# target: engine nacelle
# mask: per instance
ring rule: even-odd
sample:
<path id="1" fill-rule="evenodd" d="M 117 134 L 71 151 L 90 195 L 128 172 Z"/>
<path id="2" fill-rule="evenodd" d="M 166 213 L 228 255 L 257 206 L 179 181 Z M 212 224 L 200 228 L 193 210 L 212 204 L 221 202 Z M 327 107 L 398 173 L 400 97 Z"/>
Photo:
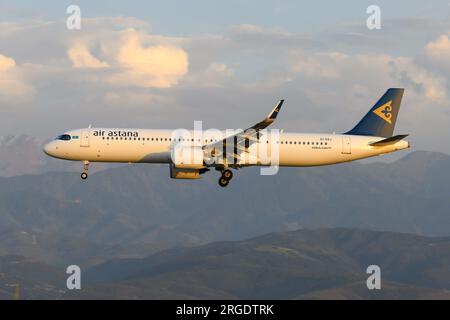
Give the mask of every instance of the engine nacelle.
<path id="1" fill-rule="evenodd" d="M 199 179 L 200 177 L 200 170 L 198 169 L 180 169 L 176 168 L 172 163 L 170 166 L 170 177 L 173 179 Z"/>
<path id="2" fill-rule="evenodd" d="M 201 146 L 185 146 L 178 144 L 172 148 L 171 153 L 171 159 L 173 164 L 175 168 L 182 169 L 199 169 L 204 168 L 204 154 L 203 150 Z"/>

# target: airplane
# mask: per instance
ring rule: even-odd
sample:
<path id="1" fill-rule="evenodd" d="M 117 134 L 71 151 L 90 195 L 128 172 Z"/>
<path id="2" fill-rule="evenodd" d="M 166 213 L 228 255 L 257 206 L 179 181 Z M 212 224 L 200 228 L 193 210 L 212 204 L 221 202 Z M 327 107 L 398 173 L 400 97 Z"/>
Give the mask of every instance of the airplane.
<path id="1" fill-rule="evenodd" d="M 385 93 L 353 129 L 341 134 L 322 134 L 292 133 L 276 131 L 273 134 L 266 129 L 275 121 L 285 100 L 280 100 L 266 118 L 251 127 L 228 134 L 222 131 L 203 131 L 183 130 L 176 136 L 172 130 L 127 129 L 115 128 L 85 128 L 68 131 L 59 135 L 55 139 L 44 146 L 44 152 L 49 156 L 61 159 L 83 162 L 82 180 L 87 179 L 89 163 L 96 162 L 151 163 L 169 164 L 171 179 L 198 179 L 207 172 L 214 169 L 221 172 L 219 183 L 220 187 L 226 187 L 234 175 L 230 169 L 238 169 L 250 166 L 303 167 L 329 165 L 352 161 L 385 154 L 409 148 L 410 144 L 405 139 L 409 134 L 393 135 L 394 130 L 404 90 L 403 88 L 390 88 Z M 260 149 L 266 149 L 266 156 L 260 156 Z"/>

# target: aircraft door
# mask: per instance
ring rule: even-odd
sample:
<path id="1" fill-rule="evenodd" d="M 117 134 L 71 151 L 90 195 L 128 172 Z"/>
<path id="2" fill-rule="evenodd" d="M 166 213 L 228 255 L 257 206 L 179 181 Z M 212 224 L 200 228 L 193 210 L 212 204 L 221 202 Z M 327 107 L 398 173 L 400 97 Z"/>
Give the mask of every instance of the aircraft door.
<path id="1" fill-rule="evenodd" d="M 351 154 L 351 137 L 347 136 L 343 136 L 342 139 L 342 154 Z"/>
<path id="2" fill-rule="evenodd" d="M 83 147 L 89 147 L 90 145 L 90 141 L 89 143 L 90 137 L 90 128 L 85 128 L 87 129 L 83 129 L 81 133 L 80 146 Z"/>

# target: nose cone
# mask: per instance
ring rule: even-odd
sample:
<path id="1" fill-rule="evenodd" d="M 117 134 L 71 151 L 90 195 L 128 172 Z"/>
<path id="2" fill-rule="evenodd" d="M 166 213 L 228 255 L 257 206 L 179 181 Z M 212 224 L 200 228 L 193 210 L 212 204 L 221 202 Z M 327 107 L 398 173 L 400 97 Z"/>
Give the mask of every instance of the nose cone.
<path id="1" fill-rule="evenodd" d="M 57 147 L 54 141 L 52 141 L 44 146 L 43 151 L 46 154 L 50 156 L 55 157 L 57 149 Z"/>
<path id="2" fill-rule="evenodd" d="M 49 143 L 45 145 L 43 149 L 43 152 L 48 155 L 52 155 L 50 153 L 50 143 Z"/>

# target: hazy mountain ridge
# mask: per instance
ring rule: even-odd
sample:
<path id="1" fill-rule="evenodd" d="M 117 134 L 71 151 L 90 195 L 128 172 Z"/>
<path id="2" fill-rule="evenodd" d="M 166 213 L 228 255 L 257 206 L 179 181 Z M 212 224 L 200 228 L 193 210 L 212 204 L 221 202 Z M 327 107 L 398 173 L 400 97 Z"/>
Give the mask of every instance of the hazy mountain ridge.
<path id="1" fill-rule="evenodd" d="M 40 282 L 23 297 L 69 298 L 80 297 L 176 298 L 263 298 L 260 292 L 271 292 L 282 298 L 325 298 L 329 297 L 384 298 L 406 297 L 417 298 L 448 297 L 448 238 L 431 239 L 433 246 L 425 245 L 427 238 L 386 233 L 318 232 L 307 237 L 298 233 L 302 246 L 290 246 L 284 243 L 283 232 L 237 243 L 221 242 L 210 246 L 162 251 L 168 248 L 196 246 L 219 240 L 239 240 L 273 232 L 307 228 L 340 227 L 395 231 L 435 236 L 450 236 L 450 183 L 450 155 L 430 152 L 412 152 L 400 160 L 390 163 L 353 163 L 319 168 L 282 168 L 276 176 L 260 176 L 257 168 L 238 170 L 230 186 L 224 190 L 217 185 L 217 174 L 211 172 L 198 181 L 171 180 L 166 165 L 130 165 L 92 173 L 87 181 L 80 181 L 79 172 L 51 172 L 0 178 L 0 254 L 5 267 L 13 254 L 29 257 L 18 262 L 24 269 L 18 268 L 16 276 L 4 280 L 0 293 L 10 297 L 13 279 L 27 279 L 27 274 L 36 261 L 44 271 L 61 273 L 68 264 L 78 264 L 86 271 L 96 265 L 87 276 L 106 283 L 92 284 L 92 290 L 79 293 L 65 293 L 59 283 Z M 363 266 L 374 263 L 374 259 L 384 262 L 387 290 L 375 296 L 361 288 L 366 277 Z M 266 266 L 275 273 L 291 263 L 309 270 L 300 274 L 288 267 L 283 277 L 264 282 L 266 269 L 260 270 L 258 266 Z M 203 265 L 210 266 L 208 280 L 198 273 Z M 326 266 L 331 262 L 336 266 L 333 274 Z M 232 256 L 237 265 L 233 266 L 224 252 Z M 117 264 L 116 269 L 94 269 Z M 224 280 L 219 287 L 213 280 L 217 277 Z M 291 257 L 278 261 L 275 256 Z M 261 243 L 252 247 L 252 240 Z M 222 260 L 229 264 L 222 269 Z M 410 275 L 404 279 L 404 271 Z"/>
<path id="2" fill-rule="evenodd" d="M 46 238 L 45 244 L 50 263 L 64 263 L 50 243 L 64 243 L 64 237 L 73 239 L 71 250 L 76 250 L 78 239 L 83 246 L 88 243 L 99 250 L 91 255 L 93 261 L 82 259 L 89 265 L 100 260 L 94 256 L 111 257 L 108 251 L 123 257 L 138 257 L 167 248 L 194 245 L 220 240 L 237 240 L 276 231 L 289 230 L 305 227 L 358 227 L 379 230 L 388 230 L 429 235 L 450 235 L 450 197 L 450 156 L 428 152 L 413 152 L 397 162 L 364 164 L 356 163 L 316 168 L 282 168 L 276 176 L 260 176 L 255 168 L 238 170 L 229 188 L 223 189 L 216 185 L 217 174 L 211 173 L 198 181 L 169 180 L 167 166 L 149 165 L 133 165 L 106 170 L 91 175 L 87 181 L 81 181 L 77 173 L 52 172 L 36 175 L 25 175 L 0 179 L 0 232 L 26 232 Z M 39 252 L 32 243 L 19 242 L 0 245 L 1 254 L 20 254 L 39 257 Z"/>
<path id="3" fill-rule="evenodd" d="M 11 299 L 15 298 L 16 292 L 16 286 L 19 286 L 18 291 L 19 299 L 48 299 L 63 298 L 67 289 L 65 285 L 66 279 L 65 269 L 53 267 L 37 260 L 15 255 L 9 255 L 7 256 L 0 256 L 0 300 Z"/>
<path id="4" fill-rule="evenodd" d="M 390 299 L 407 298 L 415 299 L 434 298 L 450 299 L 450 276 L 447 271 L 450 267 L 450 237 L 440 238 L 423 237 L 407 234 L 351 229 L 307 229 L 296 231 L 270 234 L 247 240 L 235 242 L 218 242 L 196 247 L 167 250 L 142 259 L 113 260 L 96 266 L 87 271 L 85 291 L 76 294 L 88 298 L 176 298 L 215 299 L 219 298 L 246 299 L 295 299 L 316 298 Z M 366 286 L 366 267 L 372 264 L 379 265 L 382 271 L 382 290 L 369 291 Z M 125 289 L 112 291 L 112 287 Z"/>
<path id="5" fill-rule="evenodd" d="M 0 136 L 0 177 L 9 177 L 30 174 L 39 174 L 52 171 L 66 171 L 79 172 L 82 165 L 78 162 L 66 161 L 62 161 L 49 157 L 43 153 L 43 146 L 49 141 L 24 134 L 18 134 L 16 135 L 10 135 Z M 108 164 L 99 164 L 93 168 L 93 172 L 99 171 L 108 168 L 114 167 L 114 165 Z"/>
<path id="6" fill-rule="evenodd" d="M 273 233 L 247 240 L 216 242 L 200 246 L 164 250 L 144 258 L 124 259 L 113 259 L 82 270 L 82 290 L 69 291 L 65 286 L 66 282 L 65 266 L 51 266 L 33 259 L 16 256 L 0 256 L 0 299 L 13 299 L 16 284 L 20 284 L 20 297 L 24 299 L 38 298 L 49 299 L 271 299 L 450 299 L 450 237 L 427 237 L 391 232 L 381 232 L 358 229 L 335 228 L 331 229 L 306 229 L 294 231 Z M 373 263 L 381 267 L 381 290 L 368 290 L 366 284 L 367 277 L 366 268 Z"/>

